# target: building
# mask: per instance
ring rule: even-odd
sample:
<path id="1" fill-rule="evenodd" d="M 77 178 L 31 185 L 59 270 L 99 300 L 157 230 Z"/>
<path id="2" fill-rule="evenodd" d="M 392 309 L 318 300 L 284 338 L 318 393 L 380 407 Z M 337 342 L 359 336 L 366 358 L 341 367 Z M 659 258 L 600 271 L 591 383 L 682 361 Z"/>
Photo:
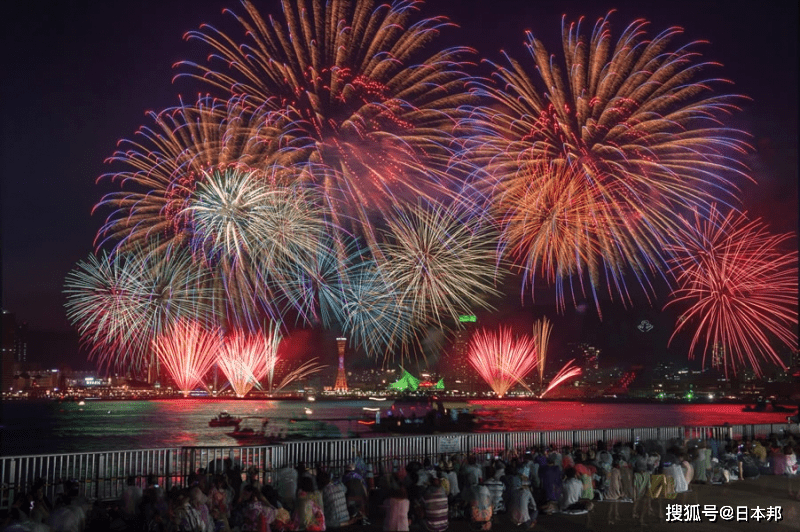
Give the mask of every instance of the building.
<path id="1" fill-rule="evenodd" d="M 470 339 L 477 327 L 477 318 L 473 315 L 462 315 L 459 319 L 461 327 L 456 331 L 451 348 L 440 360 L 438 373 L 444 380 L 447 389 L 470 393 L 476 391 L 482 381 L 468 360 Z"/>
<path id="2" fill-rule="evenodd" d="M 14 362 L 22 364 L 28 362 L 28 326 L 26 322 L 18 323 L 14 314 L 4 309 L 2 310 L 2 352 L 5 353 L 9 352 L 13 354 Z"/>

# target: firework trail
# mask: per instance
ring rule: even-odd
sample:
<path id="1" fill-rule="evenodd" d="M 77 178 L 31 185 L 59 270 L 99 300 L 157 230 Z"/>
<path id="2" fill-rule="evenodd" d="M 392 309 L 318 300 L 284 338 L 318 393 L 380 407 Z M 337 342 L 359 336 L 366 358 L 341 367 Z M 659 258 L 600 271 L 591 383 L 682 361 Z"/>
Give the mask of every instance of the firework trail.
<path id="1" fill-rule="evenodd" d="M 153 349 L 183 395 L 186 396 L 199 385 L 204 385 L 203 380 L 216 361 L 222 346 L 222 337 L 218 329 L 207 329 L 197 322 L 192 320 L 181 319 L 163 333 L 155 337 L 153 341 Z"/>
<path id="2" fill-rule="evenodd" d="M 267 142 L 279 148 L 277 163 L 292 171 L 294 181 L 321 189 L 336 225 L 353 225 L 374 246 L 374 236 L 369 214 L 383 212 L 402 199 L 450 195 L 442 183 L 451 154 L 452 130 L 459 114 L 458 107 L 472 98 L 464 90 L 465 77 L 458 57 L 469 51 L 461 48 L 440 51 L 425 59 L 424 48 L 448 22 L 441 17 L 412 21 L 418 8 L 413 1 L 374 5 L 371 0 L 290 2 L 282 2 L 283 17 L 264 18 L 249 1 L 242 2 L 246 15 L 233 15 L 242 29 L 241 38 L 229 36 L 207 25 L 186 34 L 188 40 L 197 40 L 211 48 L 208 65 L 182 62 L 179 77 L 192 77 L 219 92 L 223 99 L 233 95 L 259 108 L 267 117 L 265 121 L 274 137 Z"/>
<path id="3" fill-rule="evenodd" d="M 212 310 L 207 272 L 194 263 L 189 252 L 156 245 L 148 250 L 137 247 L 126 253 L 92 255 L 85 261 L 80 261 L 65 279 L 66 308 L 68 320 L 77 327 L 83 342 L 91 346 L 91 356 L 96 357 L 101 366 L 139 370 L 150 363 L 157 363 L 151 349 L 153 337 L 163 333 L 180 318 L 193 318 L 205 321 L 212 319 Z"/>
<path id="4" fill-rule="evenodd" d="M 782 249 L 793 238 L 792 234 L 771 235 L 761 220 L 748 220 L 744 214 L 732 211 L 725 215 L 714 207 L 708 217 L 696 215 L 693 222 L 686 222 L 679 240 L 684 243 L 671 249 L 676 254 L 672 266 L 678 285 L 667 305 L 690 305 L 680 316 L 669 342 L 681 331 L 694 329 L 689 352 L 690 359 L 698 348 L 703 354 L 703 364 L 714 346 L 722 346 L 726 377 L 730 369 L 735 374 L 738 367 L 749 366 L 760 376 L 762 360 L 786 368 L 784 362 L 776 351 L 773 339 L 793 350 L 797 348 L 798 284 L 797 251 L 786 252 Z"/>
<path id="5" fill-rule="evenodd" d="M 302 381 L 312 375 L 321 371 L 328 366 L 319 365 L 314 358 L 300 365 L 289 372 L 272 391 L 272 384 L 270 382 L 270 391 L 278 392 L 290 384 L 294 382 Z"/>
<path id="6" fill-rule="evenodd" d="M 281 335 L 278 327 L 272 325 L 267 331 L 256 333 L 250 333 L 243 331 L 235 331 L 224 339 L 217 362 L 227 378 L 237 397 L 245 397 L 253 387 L 260 387 L 260 381 L 265 377 L 269 377 L 269 386 L 271 390 L 274 369 L 277 359 L 278 346 L 281 340 Z"/>
<path id="7" fill-rule="evenodd" d="M 551 381 L 548 387 L 544 390 L 540 396 L 541 399 L 548 393 L 564 382 L 581 374 L 581 369 L 573 365 L 574 359 L 568 362 L 556 375 Z"/>
<path id="8" fill-rule="evenodd" d="M 491 332 L 484 330 L 477 331 L 470 340 L 468 360 L 478 373 L 489 385 L 498 397 L 502 397 L 517 383 L 528 389 L 522 379 L 537 365 L 536 339 L 529 337 L 514 338 L 510 328 L 502 328 L 497 332 Z"/>
<path id="9" fill-rule="evenodd" d="M 540 386 L 543 382 L 544 368 L 545 366 L 547 351 L 550 335 L 552 331 L 552 324 L 545 316 L 541 319 L 536 321 L 533 325 L 533 336 L 536 342 L 537 350 L 537 364 L 540 380 Z"/>
<path id="10" fill-rule="evenodd" d="M 466 153 L 478 168 L 476 188 L 502 225 L 501 246 L 527 278 L 522 292 L 540 275 L 558 288 L 558 305 L 565 307 L 565 283 L 574 298 L 591 294 L 599 311 L 598 291 L 604 282 L 609 294 L 629 303 L 630 297 L 622 273 L 631 271 L 645 292 L 652 295 L 651 279 L 665 270 L 662 247 L 673 231 L 675 209 L 701 207 L 707 212 L 712 201 L 732 199 L 737 191 L 732 180 L 746 175 L 746 169 L 731 156 L 747 151 L 744 133 L 721 126 L 720 119 L 736 109 L 737 96 L 710 93 L 722 80 L 700 77 L 713 64 L 700 62 L 694 44 L 673 49 L 670 43 L 682 30 L 672 27 L 651 39 L 645 38 L 647 22 L 639 19 L 626 28 L 615 44 L 612 40 L 608 17 L 597 22 L 589 38 L 581 33 L 580 24 L 563 24 L 564 63 L 560 65 L 530 33 L 527 45 L 541 80 L 532 79 L 527 68 L 508 57 L 509 66 L 493 65 L 497 86 L 484 79 L 474 82 L 474 93 L 491 101 L 487 106 L 475 108 L 464 126 L 479 133 L 469 138 Z"/>

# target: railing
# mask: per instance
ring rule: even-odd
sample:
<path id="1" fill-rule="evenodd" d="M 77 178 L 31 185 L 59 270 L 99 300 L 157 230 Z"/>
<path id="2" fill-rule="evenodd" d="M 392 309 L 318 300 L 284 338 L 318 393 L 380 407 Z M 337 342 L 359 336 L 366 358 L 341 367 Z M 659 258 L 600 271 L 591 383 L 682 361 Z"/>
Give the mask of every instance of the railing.
<path id="1" fill-rule="evenodd" d="M 2 483 L 0 509 L 7 509 L 17 495 L 28 491 L 38 479 L 45 482 L 45 492 L 52 500 L 65 489 L 65 481 L 76 480 L 81 494 L 92 499 L 110 500 L 119 497 L 129 476 L 134 476 L 138 484 L 142 485 L 148 475 L 155 475 L 157 481 L 168 489 L 173 484 L 183 485 L 190 474 L 203 467 L 210 472 L 221 471 L 226 459 L 240 468 L 243 474 L 253 465 L 268 483 L 278 469 L 303 462 L 309 466 L 324 464 L 335 473 L 340 473 L 348 463 L 360 459 L 371 465 L 377 474 L 381 474 L 411 460 L 423 461 L 426 457 L 436 461 L 441 454 L 476 453 L 495 454 L 507 450 L 523 451 L 530 447 L 547 445 L 588 447 L 600 440 L 609 444 L 651 440 L 665 442 L 677 438 L 689 440 L 713 437 L 720 441 L 759 438 L 787 429 L 787 424 L 762 424 L 700 427 L 659 427 L 493 433 L 470 433 L 298 441 L 291 441 L 277 445 L 246 447 L 194 447 L 46 455 L 0 457 L 0 479 Z"/>

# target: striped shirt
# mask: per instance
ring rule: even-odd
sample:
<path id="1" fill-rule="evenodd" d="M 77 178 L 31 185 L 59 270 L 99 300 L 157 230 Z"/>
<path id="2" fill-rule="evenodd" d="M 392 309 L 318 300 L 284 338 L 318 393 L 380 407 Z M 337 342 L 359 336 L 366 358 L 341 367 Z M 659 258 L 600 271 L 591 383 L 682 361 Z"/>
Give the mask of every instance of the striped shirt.
<path id="1" fill-rule="evenodd" d="M 448 499 L 444 489 L 439 486 L 432 486 L 427 489 L 423 495 L 424 513 L 424 523 L 427 530 L 434 532 L 441 532 L 447 529 L 449 524 L 448 517 Z"/>

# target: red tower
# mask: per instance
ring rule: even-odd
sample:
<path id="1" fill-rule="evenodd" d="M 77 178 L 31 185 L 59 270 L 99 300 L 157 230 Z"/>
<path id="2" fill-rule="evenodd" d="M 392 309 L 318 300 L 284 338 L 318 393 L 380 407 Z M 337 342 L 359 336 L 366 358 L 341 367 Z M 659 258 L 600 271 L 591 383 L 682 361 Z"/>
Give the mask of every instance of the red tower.
<path id="1" fill-rule="evenodd" d="M 343 392 L 348 391 L 344 366 L 344 356 L 347 338 L 341 337 L 336 339 L 337 341 L 338 355 L 339 359 L 337 376 L 334 387 L 334 391 Z"/>

